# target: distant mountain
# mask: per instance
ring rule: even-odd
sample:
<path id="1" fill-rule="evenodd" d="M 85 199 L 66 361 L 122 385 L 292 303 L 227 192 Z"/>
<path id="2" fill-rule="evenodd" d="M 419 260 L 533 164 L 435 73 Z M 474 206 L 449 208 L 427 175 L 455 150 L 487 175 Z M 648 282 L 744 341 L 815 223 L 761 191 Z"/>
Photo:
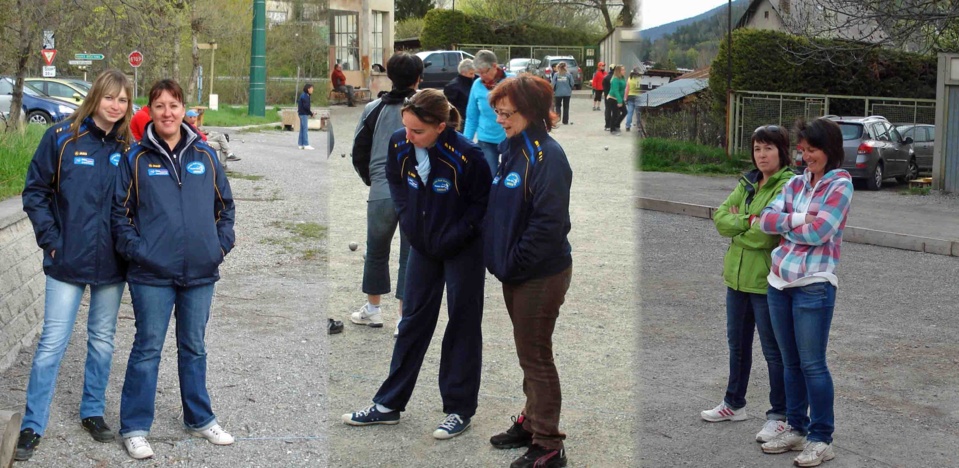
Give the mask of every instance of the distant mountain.
<path id="1" fill-rule="evenodd" d="M 662 37 L 673 33 L 680 27 L 694 23 L 698 21 L 708 19 L 714 16 L 725 12 L 728 7 L 727 5 L 722 5 L 699 15 L 658 26 L 646 29 L 640 31 L 641 38 L 646 39 L 653 42 Z M 733 0 L 733 6 L 734 12 L 740 11 L 744 11 L 749 4 L 749 0 Z M 740 15 L 736 15 L 733 19 L 734 23 L 738 21 Z"/>

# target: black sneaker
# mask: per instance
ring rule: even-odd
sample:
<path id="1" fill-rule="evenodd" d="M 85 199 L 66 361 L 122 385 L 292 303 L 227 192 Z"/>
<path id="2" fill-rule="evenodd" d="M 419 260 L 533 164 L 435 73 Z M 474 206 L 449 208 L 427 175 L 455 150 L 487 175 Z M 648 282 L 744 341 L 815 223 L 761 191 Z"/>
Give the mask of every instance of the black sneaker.
<path id="1" fill-rule="evenodd" d="M 344 328 L 343 322 L 329 318 L 328 321 L 328 334 L 332 335 L 333 334 L 338 334 L 342 332 Z"/>
<path id="2" fill-rule="evenodd" d="M 224 136 L 227 142 L 230 142 L 230 135 L 228 134 L 224 134 Z"/>
<path id="3" fill-rule="evenodd" d="M 490 443 L 494 448 L 501 449 L 509 449 L 529 446 L 532 442 L 532 433 L 524 429 L 522 425 L 525 419 L 524 415 L 512 416 L 513 425 L 506 432 L 498 434 L 490 438 Z"/>
<path id="4" fill-rule="evenodd" d="M 14 460 L 19 461 L 28 461 L 32 456 L 34 451 L 39 444 L 41 439 L 41 436 L 35 433 L 34 429 L 28 428 L 20 432 L 15 451 Z"/>
<path id="5" fill-rule="evenodd" d="M 114 433 L 105 422 L 102 416 L 97 416 L 93 417 L 84 418 L 81 422 L 83 428 L 90 433 L 94 440 L 101 442 L 111 442 L 115 440 Z"/>
<path id="6" fill-rule="evenodd" d="M 567 466 L 567 459 L 565 453 L 565 449 L 547 449 L 541 446 L 535 444 L 530 446 L 527 452 L 522 456 L 513 461 L 509 468 L 554 468 Z"/>

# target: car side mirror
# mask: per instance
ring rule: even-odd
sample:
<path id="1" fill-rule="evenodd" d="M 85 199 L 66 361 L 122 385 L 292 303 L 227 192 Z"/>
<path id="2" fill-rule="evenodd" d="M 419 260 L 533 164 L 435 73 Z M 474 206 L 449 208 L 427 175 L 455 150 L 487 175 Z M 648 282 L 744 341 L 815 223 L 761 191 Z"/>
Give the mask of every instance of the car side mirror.
<path id="1" fill-rule="evenodd" d="M 73 99 L 78 102 L 82 101 L 83 97 L 78 93 L 74 93 L 73 95 Z"/>
<path id="2" fill-rule="evenodd" d="M 912 137 L 906 137 L 903 141 L 904 144 L 912 144 L 914 141 Z"/>
<path id="3" fill-rule="evenodd" d="M 432 63 L 431 61 L 427 61 L 425 62 L 424 63 L 424 68 L 426 68 L 432 65 Z"/>

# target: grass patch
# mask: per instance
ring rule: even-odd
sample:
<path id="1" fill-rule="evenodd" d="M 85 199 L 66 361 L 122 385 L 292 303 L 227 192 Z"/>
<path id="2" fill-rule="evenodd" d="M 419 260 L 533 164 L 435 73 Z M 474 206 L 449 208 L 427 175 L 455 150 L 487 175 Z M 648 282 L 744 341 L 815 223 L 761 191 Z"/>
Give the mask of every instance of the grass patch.
<path id="1" fill-rule="evenodd" d="M 924 187 L 910 187 L 904 190 L 900 190 L 898 193 L 901 195 L 912 195 L 925 196 L 931 194 L 931 187 L 926 186 Z"/>
<path id="2" fill-rule="evenodd" d="M 18 131 L 10 132 L 0 131 L 0 201 L 20 194 L 24 188 L 26 172 L 39 143 L 44 133 L 48 127 L 39 125 L 26 125 L 26 130 L 22 132 Z"/>
<path id="3" fill-rule="evenodd" d="M 232 127 L 275 123 L 279 121 L 279 117 L 276 113 L 276 107 L 267 107 L 265 110 L 265 117 L 247 115 L 248 107 L 221 106 L 217 111 L 209 109 L 204 111 L 203 122 L 203 126 Z"/>
<path id="4" fill-rule="evenodd" d="M 315 240 L 325 238 L 327 231 L 326 226 L 311 222 L 299 222 L 295 223 L 287 222 L 275 221 L 270 224 L 271 226 L 281 228 L 293 235 L 295 240 Z"/>
<path id="5" fill-rule="evenodd" d="M 673 172 L 691 174 L 740 174 L 751 166 L 751 157 L 747 154 L 736 154 L 729 158 L 722 148 L 711 147 L 683 141 L 679 141 L 656 138 L 644 138 L 639 142 L 640 148 L 636 163 L 639 171 Z"/>
<path id="6" fill-rule="evenodd" d="M 272 226 L 283 229 L 291 234 L 291 236 L 285 237 L 270 237 L 262 239 L 261 242 L 265 244 L 278 246 L 288 253 L 302 252 L 302 258 L 305 260 L 313 260 L 322 258 L 323 254 L 323 250 L 316 247 L 310 247 L 300 250 L 303 246 L 302 243 L 314 244 L 319 240 L 325 238 L 327 234 L 327 227 L 314 222 L 299 222 L 295 223 L 276 221 L 269 224 Z"/>
<path id="7" fill-rule="evenodd" d="M 241 179 L 254 181 L 258 181 L 264 179 L 264 176 L 258 175 L 253 175 L 245 174 L 237 172 L 228 171 L 227 174 L 230 179 Z"/>

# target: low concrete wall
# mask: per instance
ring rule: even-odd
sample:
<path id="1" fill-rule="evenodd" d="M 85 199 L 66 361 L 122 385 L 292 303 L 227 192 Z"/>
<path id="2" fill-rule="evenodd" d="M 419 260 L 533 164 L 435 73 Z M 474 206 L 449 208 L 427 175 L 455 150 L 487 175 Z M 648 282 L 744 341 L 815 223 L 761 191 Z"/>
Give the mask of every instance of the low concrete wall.
<path id="1" fill-rule="evenodd" d="M 42 271 L 42 251 L 37 247 L 31 223 L 22 209 L 21 199 L 18 197 L 0 202 L 0 373 L 13 363 L 20 350 L 33 344 L 42 327 L 45 276 Z"/>

